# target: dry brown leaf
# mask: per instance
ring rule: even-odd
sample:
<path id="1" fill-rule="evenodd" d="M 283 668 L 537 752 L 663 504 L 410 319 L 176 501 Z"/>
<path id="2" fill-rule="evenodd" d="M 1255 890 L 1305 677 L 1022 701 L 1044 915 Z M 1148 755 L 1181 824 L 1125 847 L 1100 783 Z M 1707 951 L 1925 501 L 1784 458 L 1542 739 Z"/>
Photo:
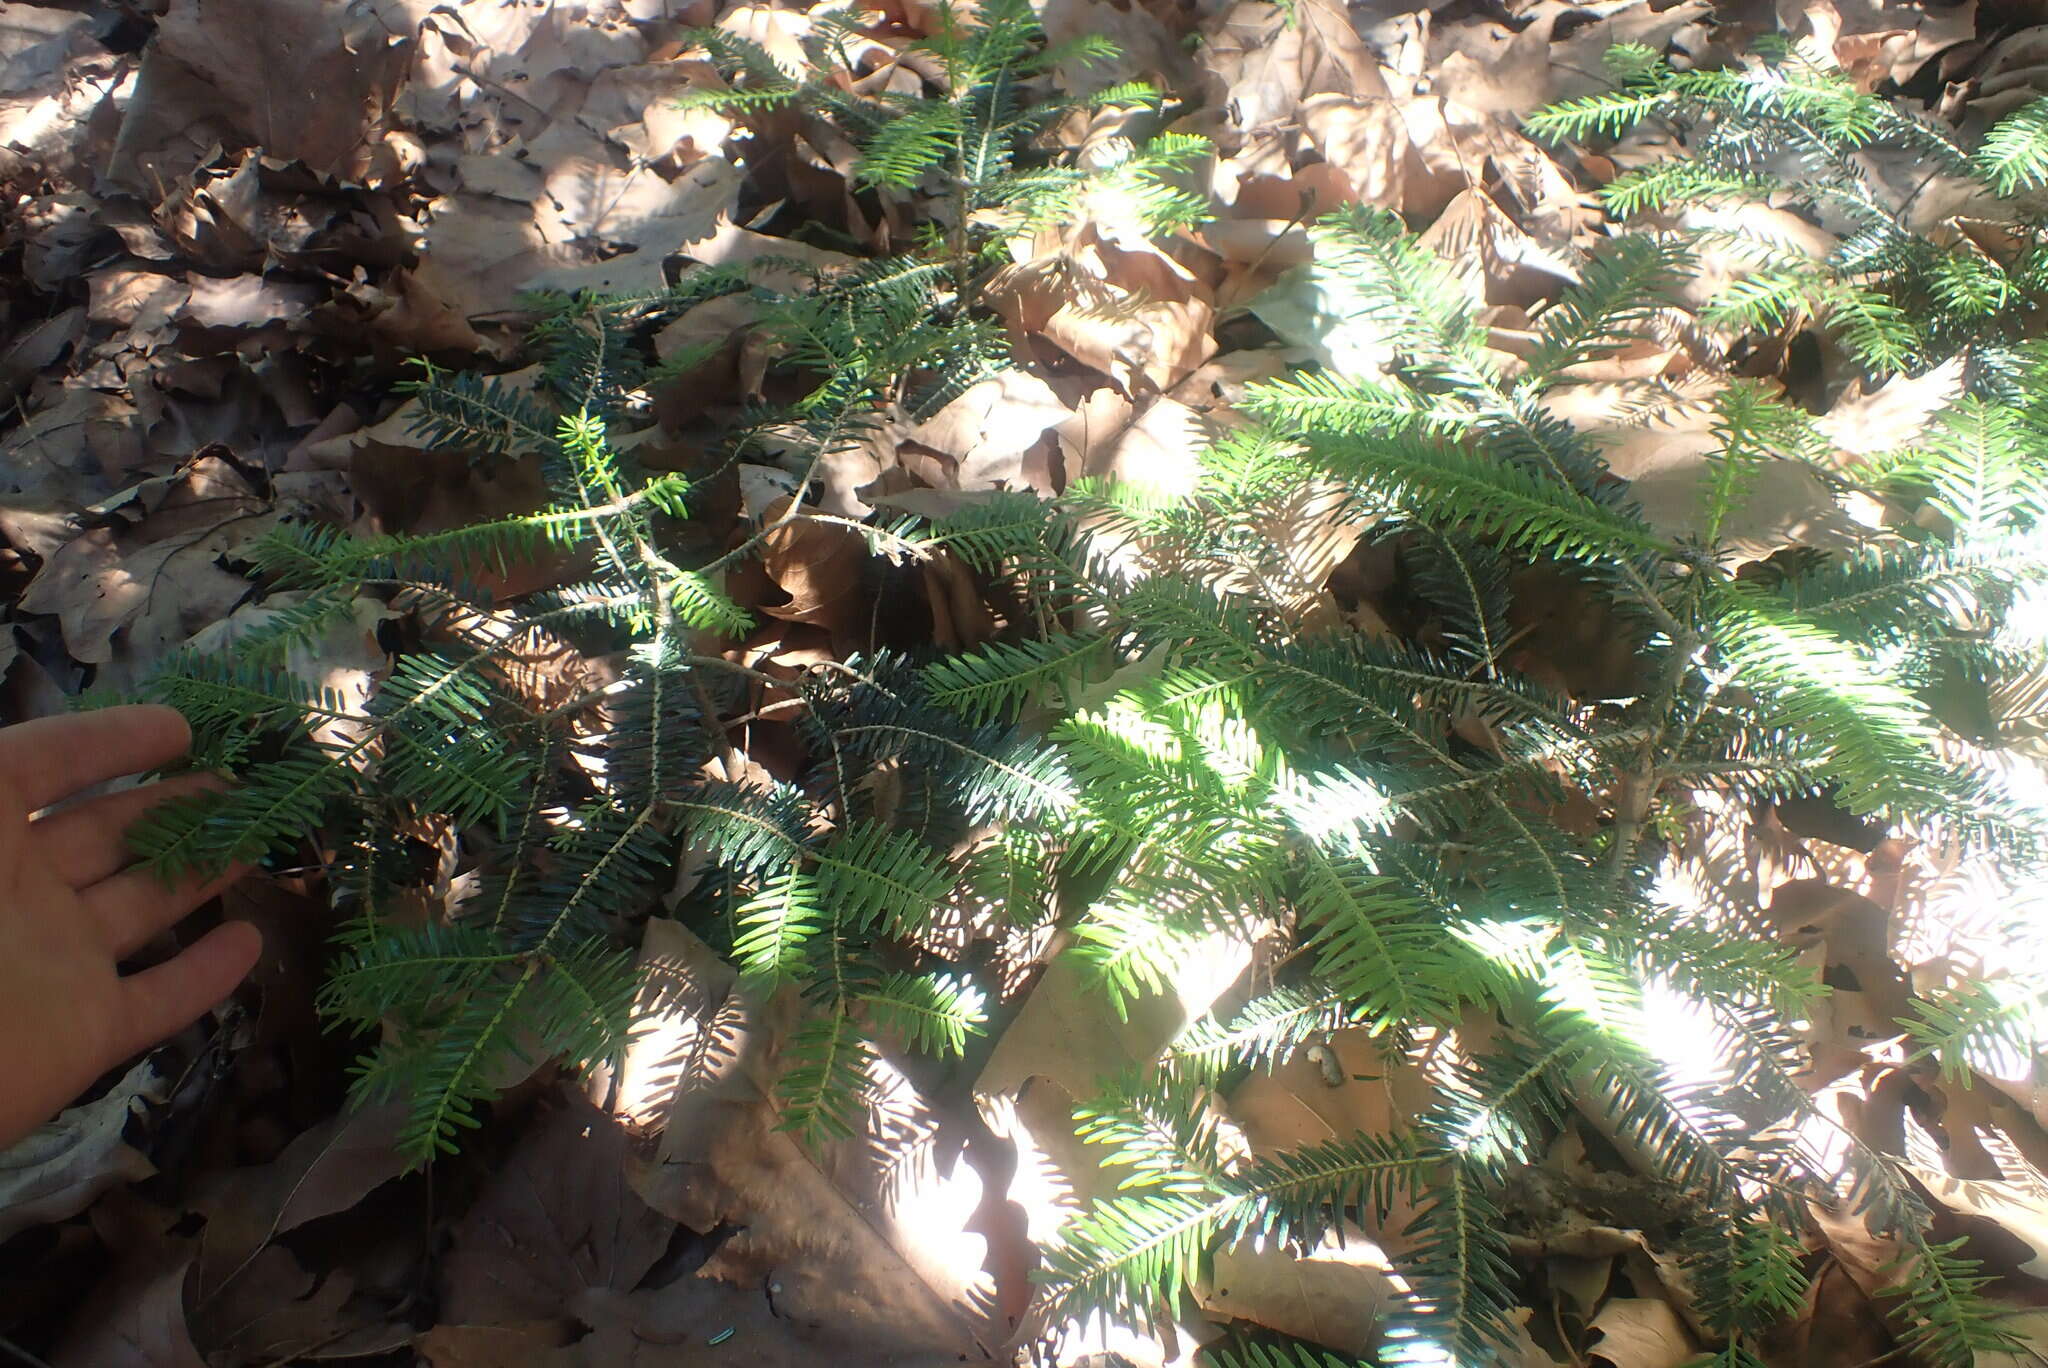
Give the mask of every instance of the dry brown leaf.
<path id="1" fill-rule="evenodd" d="M 1810 26 L 1811 42 L 1829 55 L 1862 90 L 1869 91 L 1888 81 L 1904 86 L 1924 65 L 1948 48 L 1978 37 L 1977 0 L 1964 0 L 1954 5 L 1930 6 L 1907 0 L 1778 0 L 1779 21 L 1787 33 L 1798 32 L 1802 19 Z"/>
<path id="2" fill-rule="evenodd" d="M 707 266 L 745 266 L 771 258 L 798 263 L 821 272 L 857 265 L 858 258 L 798 241 L 767 235 L 738 226 L 721 216 L 709 234 L 687 240 L 680 246 L 681 255 Z M 801 290 L 810 278 L 784 264 L 754 266 L 750 277 L 767 289 Z"/>
<path id="3" fill-rule="evenodd" d="M 2009 1271 L 2048 1282 L 2048 1208 L 2044 1208 L 2039 1193 L 2026 1185 L 2008 1181 L 1963 1179 L 1920 1166 L 1911 1166 L 1913 1173 L 1929 1194 L 1952 1213 L 1982 1221 L 2010 1238 L 2014 1248 L 1997 1252 L 2004 1256 L 1989 1261 L 1993 1272 L 2002 1274 Z M 1980 1259 L 1991 1252 L 1980 1235 L 1978 1246 L 1969 1252 Z"/>
<path id="4" fill-rule="evenodd" d="M 1303 99 L 1321 93 L 1382 99 L 1390 93 L 1372 53 L 1353 28 L 1346 8 L 1330 0 L 1305 0 L 1288 10 L 1257 0 L 1240 0 L 1226 15 L 1205 46 L 1202 58 L 1228 100 L 1226 116 L 1237 130 L 1248 133 L 1292 119 Z"/>
<path id="5" fill-rule="evenodd" d="M 1715 410 L 1696 387 L 1683 404 L 1660 406 L 1651 422 L 1634 421 L 1625 406 L 1643 393 L 1639 384 L 1621 383 L 1564 386 L 1550 390 L 1540 400 L 1545 410 L 1597 438 L 1612 473 L 1631 482 L 1630 493 L 1651 525 L 1671 536 L 1695 536 L 1704 531 L 1706 506 L 1702 494 L 1719 440 L 1714 434 Z M 1793 544 L 1845 551 L 1861 545 L 1874 530 L 1853 519 L 1816 472 L 1797 460 L 1775 460 L 1764 463 L 1739 503 L 1724 520 L 1720 534 L 1736 562 L 1757 560 Z"/>
<path id="6" fill-rule="evenodd" d="M 547 1360 L 548 1352 L 571 1342 L 577 1333 L 568 1327 L 545 1322 L 532 1326 L 485 1326 L 441 1324 L 413 1339 L 412 1346 L 428 1368 L 529 1368 Z"/>
<path id="7" fill-rule="evenodd" d="M 312 1220 L 351 1209 L 376 1188 L 407 1171 L 396 1144 L 404 1109 L 395 1104 L 363 1109 L 352 1108 L 298 1134 L 283 1153 L 266 1165 L 226 1169 L 211 1175 L 193 1194 L 190 1204 L 207 1218 L 200 1258 L 194 1265 L 195 1295 L 205 1299 L 248 1273 L 250 1263 L 272 1240 Z"/>
<path id="8" fill-rule="evenodd" d="M 74 1330 L 50 1357 L 50 1368 L 209 1368 L 193 1343 L 186 1321 L 185 1290 L 191 1255 L 189 1251 L 166 1262 L 130 1264 L 97 1288 L 73 1323 Z"/>
<path id="9" fill-rule="evenodd" d="M 1409 149 L 1407 123 L 1392 100 L 1319 95 L 1304 101 L 1299 114 L 1304 133 L 1324 159 L 1347 176 L 1353 201 L 1379 206 L 1399 213 L 1403 205 Z M 1334 210 L 1335 204 L 1319 207 Z"/>
<path id="10" fill-rule="evenodd" d="M 1853 381 L 1814 425 L 1850 459 L 1893 450 L 1916 441 L 1935 414 L 1963 395 L 1964 357 L 1960 355 L 1917 376 L 1899 375 L 1870 388 L 1860 376 Z"/>
<path id="11" fill-rule="evenodd" d="M 87 324 L 85 308 L 74 306 L 23 330 L 0 350 L 0 402 L 9 403 L 43 371 L 71 352 L 84 335 Z"/>
<path id="12" fill-rule="evenodd" d="M 799 78 L 808 70 L 810 63 L 801 41 L 811 28 L 810 17 L 801 10 L 781 9 L 765 4 L 745 4 L 737 6 L 723 14 L 718 22 L 718 28 L 760 45 L 783 71 Z"/>
<path id="13" fill-rule="evenodd" d="M 863 570 L 869 558 L 866 541 L 857 530 L 840 525 L 816 522 L 798 517 L 773 528 L 761 540 L 760 563 L 774 583 L 787 597 L 785 602 L 759 604 L 760 611 L 782 621 L 817 625 L 837 635 L 865 627 L 868 597 L 863 588 Z M 774 523 L 790 505 L 786 497 L 770 507 L 769 522 Z"/>
<path id="14" fill-rule="evenodd" d="M 661 1131 L 661 1158 L 666 1161 L 693 1153 L 702 1140 L 705 1117 L 712 1101 L 748 1096 L 754 1085 L 740 1070 L 752 1036 L 750 1011 L 735 993 L 737 971 L 673 919 L 653 917 L 646 925 L 639 957 L 640 988 L 634 1011 L 636 1024 L 616 1076 L 617 1115 L 636 1128 Z"/>
<path id="15" fill-rule="evenodd" d="M 738 171 L 722 158 L 704 157 L 667 182 L 651 169 L 620 165 L 624 159 L 585 131 L 565 127 L 546 148 L 548 174 L 533 176 L 533 192 L 528 204 L 488 195 L 462 194 L 437 201 L 425 226 L 418 267 L 397 277 L 407 308 L 379 318 L 381 328 L 421 327 L 441 318 L 450 329 L 511 308 L 517 292 L 532 289 L 626 293 L 658 290 L 665 282 L 664 261 L 690 244 L 713 239 L 737 192 Z M 482 345 L 472 332 L 468 347 Z"/>
<path id="16" fill-rule="evenodd" d="M 511 1325 L 575 1314 L 591 1290 L 632 1291 L 667 1249 L 675 1222 L 646 1206 L 630 1187 L 623 1172 L 629 1139 L 619 1123 L 575 1096 L 538 1119 L 494 1173 L 487 1187 L 455 1230 L 442 1269 L 442 1314 L 459 1323 Z"/>
<path id="17" fill-rule="evenodd" d="M 223 279 L 195 275 L 187 276 L 188 298 L 176 311 L 174 318 L 203 327 L 252 328 L 278 322 L 302 321 L 326 295 L 320 286 L 276 281 L 252 274 Z"/>
<path id="18" fill-rule="evenodd" d="M 1162 20 L 1158 10 L 1137 4 L 1122 6 L 1107 0 L 1046 0 L 1038 14 L 1050 43 L 1056 46 L 1084 36 L 1106 38 L 1116 45 L 1114 57 L 1095 57 L 1062 63 L 1057 70 L 1060 86 L 1073 96 L 1087 96 L 1115 84 L 1140 79 L 1150 80 L 1158 89 L 1181 89 L 1192 83 L 1194 67 L 1186 47 L 1179 41 L 1184 34 Z"/>
<path id="19" fill-rule="evenodd" d="M 1434 69 L 1429 89 L 1477 112 L 1517 119 L 1550 102 L 1555 88 L 1552 70 L 1552 31 L 1559 16 L 1552 10 L 1519 27 L 1499 22 L 1470 22 L 1440 27 L 1428 69 Z"/>
<path id="20" fill-rule="evenodd" d="M 115 265 L 94 273 L 87 280 L 90 297 L 86 315 L 91 322 L 129 327 L 136 333 L 150 333 L 165 326 L 190 296 L 190 287 L 173 276 Z"/>
<path id="21" fill-rule="evenodd" d="M 389 30 L 373 5 L 357 0 L 339 4 L 316 0 L 265 0 L 260 22 L 252 22 L 243 8 L 217 0 L 174 0 L 160 21 L 116 148 L 113 176 L 145 193 L 186 176 L 211 144 L 235 146 L 248 139 L 274 158 L 302 161 L 316 173 L 357 180 L 372 170 L 381 127 L 406 68 L 407 49 L 391 42 Z"/>
<path id="22" fill-rule="evenodd" d="M 1160 299 L 1129 297 L 1108 306 L 1070 303 L 1062 305 L 1042 326 L 1042 335 L 1071 356 L 1114 380 L 1128 395 L 1167 390 L 1214 354 L 1213 306 L 1202 298 Z"/>
<path id="23" fill-rule="evenodd" d="M 730 294 L 717 297 L 692 306 L 656 333 L 654 343 L 657 354 L 664 362 L 680 355 L 696 354 L 736 342 L 741 334 L 757 320 L 759 304 L 745 294 Z"/>
<path id="24" fill-rule="evenodd" d="M 966 563 L 949 550 L 942 550 L 918 566 L 933 616 L 932 639 L 941 652 L 973 650 L 995 637 L 998 625 Z"/>
<path id="25" fill-rule="evenodd" d="M 251 591 L 248 580 L 215 564 L 220 553 L 260 533 L 275 515 L 232 466 L 210 455 L 192 463 L 166 488 L 159 503 L 133 527 L 99 527 L 80 535 L 51 557 L 19 600 L 21 611 L 56 614 L 69 652 L 80 662 L 105 663 L 115 659 L 114 635 L 126 632 L 135 654 L 150 658 L 222 616 Z"/>
<path id="26" fill-rule="evenodd" d="M 1042 380 L 1022 370 L 1007 370 L 968 388 L 931 418 L 911 428 L 907 436 L 956 462 L 944 487 L 966 491 L 995 488 L 1030 489 L 1049 496 L 1057 491 L 1056 475 L 1045 460 L 1045 435 L 1071 420 L 1075 412 Z"/>
<path id="27" fill-rule="evenodd" d="M 1621 1368 L 1675 1368 L 1692 1361 L 1698 1352 L 1684 1324 L 1670 1303 L 1660 1298 L 1610 1298 L 1589 1325 L 1601 1335 L 1591 1348 L 1591 1356 Z"/>
<path id="28" fill-rule="evenodd" d="M 648 1203 L 694 1229 L 711 1230 L 722 1222 L 744 1229 L 720 1247 L 700 1275 L 751 1290 L 776 1284 L 768 1312 L 912 1356 L 980 1351 L 988 1326 L 975 1304 L 992 1290 L 982 1271 L 989 1247 L 1009 1238 L 977 1225 L 984 1212 L 979 1150 L 963 1158 L 940 1144 L 951 1123 L 930 1110 L 892 1066 L 878 1073 L 869 1134 L 820 1150 L 807 1149 L 776 1127 L 778 1118 L 765 1096 L 776 1080 L 763 1008 L 731 993 L 732 971 L 682 927 L 651 921 L 647 998 L 656 1008 L 623 1072 L 640 1116 L 665 1115 L 666 1130 L 655 1155 L 633 1162 L 629 1178 Z M 630 1314 L 669 1321 L 658 1297 Z"/>
<path id="29" fill-rule="evenodd" d="M 1455 264 L 1474 302 L 1528 306 L 1554 295 L 1562 286 L 1578 279 L 1572 263 L 1522 230 L 1487 193 L 1471 188 L 1456 196 L 1418 240 Z"/>
<path id="30" fill-rule="evenodd" d="M 1339 1353 L 1365 1358 L 1373 1352 L 1388 1306 L 1399 1298 L 1386 1272 L 1386 1261 L 1372 1244 L 1353 1231 L 1348 1242 L 1340 1243 L 1334 1235 L 1304 1257 L 1284 1248 L 1239 1245 L 1218 1253 L 1209 1281 L 1195 1290 L 1196 1303 L 1211 1315 L 1227 1320 L 1252 1322 Z"/>
<path id="31" fill-rule="evenodd" d="M 1094 390 L 1057 428 L 1069 478 L 1094 477 L 1135 484 L 1164 493 L 1185 495 L 1193 490 L 1201 475 L 1200 457 L 1210 438 L 1202 418 L 1183 403 L 1160 395 L 1134 403 L 1110 388 Z"/>
<path id="32" fill-rule="evenodd" d="M 354 1276 L 344 1267 L 315 1274 L 282 1244 L 264 1248 L 233 1283 L 208 1297 L 195 1297 L 191 1320 L 193 1338 L 214 1362 L 261 1363 L 323 1357 L 351 1357 L 399 1349 L 411 1339 L 409 1327 L 394 1324 L 371 1307 L 351 1312 L 346 1309 L 357 1290 Z"/>

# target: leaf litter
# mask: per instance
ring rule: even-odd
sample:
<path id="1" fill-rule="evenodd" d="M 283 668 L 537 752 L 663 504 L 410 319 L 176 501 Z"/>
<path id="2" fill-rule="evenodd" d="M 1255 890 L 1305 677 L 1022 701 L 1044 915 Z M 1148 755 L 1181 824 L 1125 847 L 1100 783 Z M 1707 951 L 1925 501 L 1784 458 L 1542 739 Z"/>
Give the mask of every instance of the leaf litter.
<path id="1" fill-rule="evenodd" d="M 687 34 L 713 23 L 800 64 L 811 9 L 702 0 L 174 0 L 143 8 L 84 2 L 0 6 L 0 229 L 19 266 L 0 294 L 0 537 L 9 629 L 0 646 L 6 721 L 52 712 L 85 686 L 132 681 L 175 648 L 216 645 L 288 605 L 255 599 L 237 548 L 285 519 L 417 531 L 534 506 L 538 482 L 420 447 L 393 392 L 410 358 L 502 371 L 517 363 L 527 289 L 655 289 L 693 266 L 853 257 L 787 234 L 818 219 L 863 253 L 908 242 L 914 215 L 851 193 L 848 150 L 819 130 L 781 127 L 770 146 L 681 94 L 716 79 Z M 1192 1318 L 1139 1334 L 1035 1318 L 1034 1247 L 1106 1181 L 1066 1123 L 1103 1070 L 1157 1058 L 1201 1011 L 1241 999 L 1270 971 L 1259 945 L 1218 941 L 1199 973 L 1115 1021 L 1037 934 L 1018 934 L 1004 1025 L 967 1075 L 939 1077 L 879 1039 L 865 1131 L 815 1152 L 779 1133 L 770 1091 L 788 1012 L 744 1003 L 715 956 L 659 914 L 643 922 L 644 1024 L 616 1070 L 581 1092 L 549 1068 L 513 1085 L 492 1128 L 427 1182 L 394 1161 L 387 1116 L 339 1109 L 346 1046 L 321 1035 L 309 1006 L 335 913 L 305 871 L 277 870 L 233 897 L 280 932 L 252 988 L 0 1158 L 0 1338 L 55 1365 L 225 1366 L 325 1360 L 436 1366 L 1017 1362 L 1179 1364 L 1226 1332 L 1280 1330 L 1356 1354 L 1370 1349 L 1402 1218 L 1302 1259 L 1242 1250 L 1219 1261 Z M 1459 267 L 1505 358 L 1611 224 L 1589 191 L 1660 149 L 1639 140 L 1568 162 L 1519 133 L 1521 114 L 1594 87 L 1607 45 L 1642 42 L 1689 62 L 1723 61 L 1773 30 L 1805 41 L 1869 89 L 1936 93 L 1942 116 L 1980 126 L 2048 85 L 2048 33 L 1976 0 L 1694 0 L 1137 3 L 1045 0 L 1051 36 L 1107 34 L 1119 58 L 1060 70 L 1070 90 L 1146 78 L 1177 97 L 1175 124 L 1216 144 L 1200 175 L 1211 218 L 1164 250 L 1132 236 L 1108 207 L 1020 249 L 993 296 L 1018 367 L 886 428 L 802 490 L 767 450 L 728 500 L 734 539 L 798 506 L 849 519 L 1110 477 L 1181 490 L 1246 382 L 1311 357 L 1371 375 L 1392 359 L 1303 229 L 1355 201 L 1392 207 Z M 1874 848 L 1826 811 L 1707 814 L 1687 835 L 1698 895 L 1736 900 L 1841 985 L 1808 1030 L 1809 1088 L 1863 1141 L 1912 1158 L 1925 1200 L 2022 1305 L 2048 1292 L 2048 1099 L 2036 1067 L 1942 1075 L 1906 1061 L 1894 1026 L 1907 986 L 1997 965 L 1980 910 L 2019 891 L 1966 885 L 1942 850 Z M 1590 1114 L 1579 1118 L 1509 1212 L 1511 1247 L 1536 1264 L 1518 1362 L 1665 1368 L 1696 1352 L 1697 1311 L 1673 1261 L 1672 1222 Z M 886 616 L 899 644 L 984 641 L 1003 610 L 957 562 L 927 564 L 885 605 L 858 533 L 812 518 L 783 523 L 729 586 L 763 621 L 730 655 L 771 680 L 867 645 Z M 1655 519 L 1683 531 L 1726 358 L 1711 331 L 1684 317 L 1667 343 L 1608 361 L 1557 398 L 1558 416 L 1600 433 Z M 1398 1123 L 1429 1103 L 1431 1080 L 1345 1032 L 1224 1097 L 1219 1122 L 1247 1154 Z M 772 348 L 743 295 L 685 313 L 656 342 L 672 373 L 642 454 L 682 464 L 764 386 Z M 1765 1349 L 1771 1364 L 1866 1364 L 1892 1352 L 1877 1288 L 1890 1251 L 1856 1219 L 1816 1212 L 1807 1255 L 1819 1275 L 1806 1317 Z M 1386 631 L 1395 561 L 1313 499 L 1275 513 L 1270 537 L 1307 613 Z M 1626 695 L 1633 644 L 1562 581 L 1521 586 L 1514 662 L 1584 698 Z M 1957 382 L 1942 370 L 1868 389 L 1784 354 L 1746 371 L 1818 396 L 1816 429 L 1846 462 L 1905 443 Z M 1792 470 L 1766 474 L 1727 531 L 1747 558 L 1853 544 L 1885 515 Z M 406 606 L 365 599 L 294 672 L 365 701 L 385 677 Z M 864 81 L 915 92 L 895 54 L 932 16 L 913 0 L 867 16 Z M 734 764 L 772 775 L 797 743 L 761 684 Z M 1824 254 L 1832 235 L 1787 211 L 1748 208 L 1796 250 Z M 1930 192 L 1910 206 L 1923 228 L 1972 236 L 1969 206 Z M 441 868 L 440 902 L 463 876 L 450 832 L 417 832 Z M 1742 265 L 1708 256 L 1685 304 L 1695 309 Z M 1646 385 L 1692 398 L 1658 424 L 1637 418 Z M 588 681 L 606 667 L 540 655 L 532 668 Z M 1062 132 L 1072 147 L 1122 135 L 1114 120 Z"/>

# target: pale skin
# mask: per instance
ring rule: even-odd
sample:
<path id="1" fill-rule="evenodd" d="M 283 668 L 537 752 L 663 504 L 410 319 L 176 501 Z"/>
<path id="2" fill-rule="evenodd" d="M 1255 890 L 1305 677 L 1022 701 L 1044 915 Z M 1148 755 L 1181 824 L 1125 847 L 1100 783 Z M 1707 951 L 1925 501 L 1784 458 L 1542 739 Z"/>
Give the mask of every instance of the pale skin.
<path id="1" fill-rule="evenodd" d="M 183 776 L 69 803 L 80 791 L 104 781 L 159 768 L 185 755 L 191 741 L 187 725 L 175 710 L 135 705 L 47 718 L 0 729 L 0 1149 L 11 1144 L 56 1114 L 105 1072 L 181 1029 L 226 997 L 253 967 L 261 950 L 260 936 L 250 923 L 227 922 L 161 964 L 123 975 L 119 965 L 233 882 L 242 871 L 165 883 L 156 873 L 137 867 L 123 837 L 126 829 L 155 803 L 215 782 L 203 776 Z"/>

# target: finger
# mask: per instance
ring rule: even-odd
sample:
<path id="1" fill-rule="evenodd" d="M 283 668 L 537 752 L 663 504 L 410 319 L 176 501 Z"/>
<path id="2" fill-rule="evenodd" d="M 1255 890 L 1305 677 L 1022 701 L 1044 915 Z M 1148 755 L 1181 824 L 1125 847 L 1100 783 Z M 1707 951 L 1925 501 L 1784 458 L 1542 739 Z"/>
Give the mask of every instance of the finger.
<path id="1" fill-rule="evenodd" d="M 0 779 L 10 783 L 25 810 L 34 812 L 96 783 L 164 765 L 184 755 L 190 746 L 190 729 L 182 716 L 173 709 L 157 705 L 128 705 L 108 709 L 40 718 L 0 730 Z"/>
<path id="2" fill-rule="evenodd" d="M 262 937 L 255 927 L 248 922 L 232 922 L 220 925 L 171 960 L 121 980 L 123 1021 L 128 1034 L 126 1053 L 134 1053 L 154 1045 L 198 1018 L 202 1013 L 225 999 L 251 970 L 262 952 Z"/>
<path id="3" fill-rule="evenodd" d="M 34 853 L 71 887 L 80 889 L 109 877 L 134 862 L 126 841 L 126 833 L 135 821 L 159 803 L 182 796 L 220 790 L 225 784 L 214 775 L 192 774 L 95 797 L 37 819 L 30 825 Z"/>
<path id="4" fill-rule="evenodd" d="M 80 892 L 88 913 L 102 929 L 107 946 L 117 958 L 131 953 L 239 880 L 249 868 L 240 864 L 219 875 L 188 875 L 167 886 L 153 870 L 133 869 L 109 877 Z"/>

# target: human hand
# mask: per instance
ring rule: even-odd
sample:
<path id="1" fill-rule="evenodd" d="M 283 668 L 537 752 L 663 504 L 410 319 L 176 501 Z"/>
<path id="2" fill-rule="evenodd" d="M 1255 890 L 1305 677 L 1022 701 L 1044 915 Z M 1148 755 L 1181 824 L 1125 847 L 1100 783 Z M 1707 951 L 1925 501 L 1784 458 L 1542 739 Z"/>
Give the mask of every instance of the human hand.
<path id="1" fill-rule="evenodd" d="M 191 876 L 167 886 L 155 872 L 134 867 L 123 836 L 129 825 L 157 802 L 202 788 L 213 781 L 193 774 L 101 796 L 37 816 L 38 812 L 102 781 L 164 765 L 187 752 L 190 730 L 177 711 L 160 706 L 126 706 L 30 721 L 0 730 L 0 1149 L 55 1115 L 106 1070 L 180 1029 L 228 995 L 254 965 L 261 949 L 260 935 L 249 923 L 222 924 L 166 963 L 123 977 L 117 964 L 241 876 L 239 870 L 209 880 Z"/>

